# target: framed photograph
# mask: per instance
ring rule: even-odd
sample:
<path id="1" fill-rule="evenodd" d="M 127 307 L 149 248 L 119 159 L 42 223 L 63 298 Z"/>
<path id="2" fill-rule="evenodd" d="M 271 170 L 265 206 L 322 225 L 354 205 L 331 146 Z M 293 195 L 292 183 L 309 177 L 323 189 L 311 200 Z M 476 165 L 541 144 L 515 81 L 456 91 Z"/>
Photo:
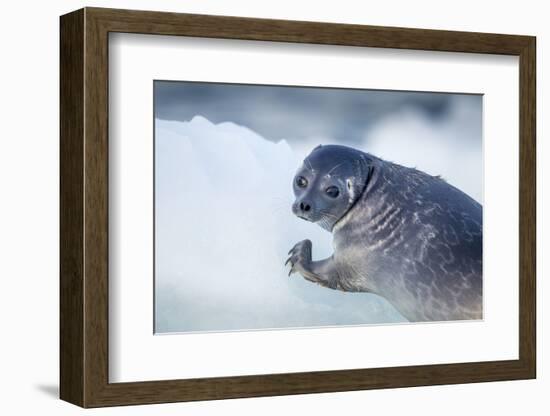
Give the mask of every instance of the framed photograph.
<path id="1" fill-rule="evenodd" d="M 536 377 L 535 290 L 535 37 L 444 31 L 90 8 L 61 16 L 61 145 L 60 398 L 83 407 L 93 407 L 524 379 Z"/>

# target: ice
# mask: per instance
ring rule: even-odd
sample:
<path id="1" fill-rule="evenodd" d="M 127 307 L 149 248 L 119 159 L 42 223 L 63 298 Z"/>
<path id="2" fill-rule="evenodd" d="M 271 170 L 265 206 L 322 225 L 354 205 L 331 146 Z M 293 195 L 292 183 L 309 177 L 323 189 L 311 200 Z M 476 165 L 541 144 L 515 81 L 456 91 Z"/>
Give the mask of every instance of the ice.
<path id="1" fill-rule="evenodd" d="M 155 286 L 156 332 L 216 331 L 343 325 L 396 322 L 403 319 L 386 301 L 374 295 L 345 293 L 321 287 L 306 281 L 299 275 L 287 276 L 288 270 L 284 265 L 288 250 L 297 242 L 309 237 L 313 242 L 314 259 L 331 255 L 331 235 L 317 226 L 296 218 L 290 209 L 293 198 L 291 185 L 294 174 L 301 161 L 300 155 L 283 140 L 276 143 L 267 140 L 248 128 L 229 122 L 214 124 L 199 115 L 187 122 L 155 120 Z"/>

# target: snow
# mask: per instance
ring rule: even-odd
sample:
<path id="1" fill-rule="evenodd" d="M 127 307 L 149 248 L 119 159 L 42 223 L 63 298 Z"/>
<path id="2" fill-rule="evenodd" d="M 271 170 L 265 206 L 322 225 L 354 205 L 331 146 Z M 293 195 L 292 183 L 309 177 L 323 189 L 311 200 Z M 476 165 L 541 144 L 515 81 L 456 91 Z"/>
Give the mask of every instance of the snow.
<path id="1" fill-rule="evenodd" d="M 155 304 L 156 332 L 216 331 L 366 324 L 397 322 L 403 319 L 388 302 L 375 295 L 337 292 L 308 282 L 298 275 L 287 276 L 288 270 L 284 265 L 288 250 L 297 242 L 309 237 L 313 242 L 313 257 L 319 259 L 332 255 L 331 235 L 317 226 L 296 218 L 290 209 L 293 198 L 291 185 L 294 174 L 301 161 L 301 155 L 283 140 L 275 143 L 265 139 L 248 128 L 229 122 L 214 124 L 199 115 L 187 122 L 155 120 L 156 139 L 155 148 Z"/>

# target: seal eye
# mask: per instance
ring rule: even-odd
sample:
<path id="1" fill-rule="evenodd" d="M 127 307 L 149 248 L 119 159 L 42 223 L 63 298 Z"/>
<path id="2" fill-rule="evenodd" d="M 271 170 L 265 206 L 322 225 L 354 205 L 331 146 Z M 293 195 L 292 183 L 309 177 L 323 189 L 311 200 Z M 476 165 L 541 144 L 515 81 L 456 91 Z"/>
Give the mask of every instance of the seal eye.
<path id="1" fill-rule="evenodd" d="M 296 185 L 300 188 L 303 188 L 307 187 L 308 183 L 307 179 L 302 176 L 298 176 L 295 181 Z"/>
<path id="2" fill-rule="evenodd" d="M 339 194 L 339 190 L 338 188 L 334 186 L 329 186 L 325 191 L 328 196 L 332 198 L 337 198 Z"/>

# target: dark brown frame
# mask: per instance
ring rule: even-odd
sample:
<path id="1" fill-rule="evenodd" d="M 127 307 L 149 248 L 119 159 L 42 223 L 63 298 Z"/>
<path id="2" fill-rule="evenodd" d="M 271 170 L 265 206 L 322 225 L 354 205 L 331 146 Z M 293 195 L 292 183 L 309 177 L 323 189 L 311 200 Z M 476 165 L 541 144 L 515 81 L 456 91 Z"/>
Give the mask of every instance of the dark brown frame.
<path id="1" fill-rule="evenodd" d="M 90 407 L 342 391 L 536 378 L 535 257 L 536 240 L 535 147 L 535 65 L 536 42 L 534 37 L 523 36 L 322 23 L 92 8 L 85 8 L 60 17 L 60 57 L 61 75 L 60 106 L 61 160 L 60 323 L 60 395 L 62 399 L 83 407 Z M 109 32 L 118 32 L 324 44 L 511 55 L 519 56 L 520 74 L 519 132 L 520 178 L 519 356 L 517 360 L 330 371 L 127 383 L 108 383 L 108 36 Z"/>

